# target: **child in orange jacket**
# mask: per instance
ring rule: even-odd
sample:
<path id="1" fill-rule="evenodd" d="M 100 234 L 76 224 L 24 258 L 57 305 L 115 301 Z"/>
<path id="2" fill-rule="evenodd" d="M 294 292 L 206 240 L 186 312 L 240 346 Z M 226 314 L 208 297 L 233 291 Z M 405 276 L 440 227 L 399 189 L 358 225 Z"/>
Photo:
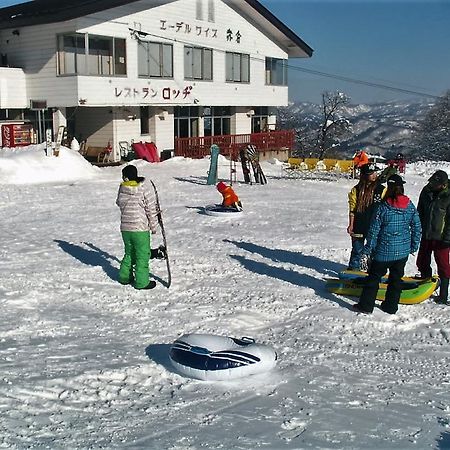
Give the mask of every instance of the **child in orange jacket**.
<path id="1" fill-rule="evenodd" d="M 216 187 L 218 191 L 222 194 L 223 198 L 222 206 L 228 208 L 234 208 L 239 211 L 243 210 L 242 209 L 242 204 L 237 195 L 234 191 L 231 186 L 227 186 L 224 182 L 219 182 Z"/>

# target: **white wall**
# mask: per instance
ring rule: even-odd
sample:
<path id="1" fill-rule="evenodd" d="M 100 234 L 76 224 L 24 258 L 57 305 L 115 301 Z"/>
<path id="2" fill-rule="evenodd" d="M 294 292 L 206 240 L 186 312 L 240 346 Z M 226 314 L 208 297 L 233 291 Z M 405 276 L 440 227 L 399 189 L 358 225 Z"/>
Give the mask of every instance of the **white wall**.
<path id="1" fill-rule="evenodd" d="M 96 77 L 84 76 L 78 77 L 78 97 L 87 100 L 87 105 L 94 106 L 119 105 L 183 105 L 193 104 L 195 98 L 200 104 L 210 106 L 229 105 L 244 106 L 248 105 L 275 106 L 287 105 L 288 97 L 288 90 L 286 86 L 265 86 L 265 56 L 287 58 L 287 54 L 280 47 L 220 0 L 215 0 L 215 23 L 195 19 L 195 0 L 179 0 L 155 7 L 151 0 L 142 1 L 105 11 L 77 20 L 77 31 L 109 36 L 127 38 L 127 77 Z M 137 60 L 137 40 L 131 37 L 129 28 L 138 29 L 151 34 L 143 40 L 172 43 L 174 55 L 174 79 L 144 79 L 138 77 Z M 185 43 L 214 49 L 213 59 L 214 81 L 193 81 L 184 79 L 184 62 L 183 55 Z M 250 84 L 225 82 L 225 51 L 251 54 L 251 67 Z M 171 93 L 171 99 L 163 99 L 163 91 L 167 87 Z M 233 32 L 233 41 L 227 41 L 227 29 Z M 241 35 L 241 43 L 236 43 L 235 37 L 238 30 Z M 183 95 L 183 90 L 192 87 L 189 95 Z M 177 33 L 177 23 L 184 24 Z M 187 26 L 191 28 L 190 34 L 185 32 Z M 165 21 L 164 30 L 161 20 Z M 179 93 L 177 98 L 173 92 Z"/>
<path id="2" fill-rule="evenodd" d="M 150 122 L 150 133 L 153 138 L 152 140 L 156 145 L 159 152 L 160 152 L 166 149 L 174 149 L 174 122 L 173 109 L 171 108 L 163 109 L 168 113 L 163 113 L 161 108 L 151 108 L 150 113 L 151 117 Z"/>
<path id="3" fill-rule="evenodd" d="M 23 108 L 27 108 L 29 105 L 26 94 L 26 81 L 25 74 L 22 69 L 6 68 L 1 67 L 0 70 L 0 109 Z"/>
<path id="4" fill-rule="evenodd" d="M 28 105 L 30 99 L 37 100 L 47 100 L 48 107 L 69 106 L 74 106 L 78 105 L 77 77 L 57 77 L 56 66 L 57 33 L 76 31 L 75 22 L 70 21 L 59 23 L 19 28 L 19 35 L 13 34 L 11 29 L 0 31 L 0 51 L 7 55 L 9 66 L 23 69 L 26 76 L 26 96 Z"/>

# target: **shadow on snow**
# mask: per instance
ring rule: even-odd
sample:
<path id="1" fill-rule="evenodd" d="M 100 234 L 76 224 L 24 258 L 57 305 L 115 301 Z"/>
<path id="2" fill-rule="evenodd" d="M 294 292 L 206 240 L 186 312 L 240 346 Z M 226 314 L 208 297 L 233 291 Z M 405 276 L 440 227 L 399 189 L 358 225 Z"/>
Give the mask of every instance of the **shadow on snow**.
<path id="1" fill-rule="evenodd" d="M 169 372 L 177 374 L 182 376 L 186 378 L 186 375 L 180 373 L 176 369 L 172 364 L 169 357 L 169 352 L 172 344 L 151 344 L 146 347 L 145 353 L 149 359 L 162 366 Z"/>
<path id="2" fill-rule="evenodd" d="M 94 245 L 90 243 L 82 243 L 91 248 L 92 249 L 87 249 L 75 244 L 60 240 L 54 240 L 62 250 L 70 255 L 82 263 L 93 267 L 100 266 L 104 271 L 108 277 L 116 281 L 118 277 L 118 269 L 113 266 L 110 261 L 120 262 L 116 257 L 98 248 Z"/>
<path id="3" fill-rule="evenodd" d="M 205 176 L 197 177 L 199 176 L 192 176 L 188 177 L 174 177 L 175 180 L 182 182 L 186 182 L 199 185 L 206 185 L 207 183 L 207 177 Z"/>
<path id="4" fill-rule="evenodd" d="M 260 262 L 254 261 L 238 255 L 230 255 L 231 258 L 237 261 L 248 270 L 254 273 L 271 277 L 277 279 L 285 281 L 294 285 L 313 289 L 317 295 L 327 300 L 333 301 L 343 307 L 350 309 L 351 306 L 345 301 L 334 295 L 326 291 L 324 281 L 306 274 L 300 274 L 292 270 L 287 270 L 283 268 L 276 267 Z"/>
<path id="5" fill-rule="evenodd" d="M 345 265 L 321 259 L 314 256 L 305 255 L 300 252 L 278 249 L 271 249 L 248 242 L 241 242 L 225 239 L 224 242 L 231 243 L 238 247 L 251 253 L 256 253 L 275 262 L 284 262 L 316 270 L 316 271 L 325 275 L 335 275 L 346 267 Z"/>

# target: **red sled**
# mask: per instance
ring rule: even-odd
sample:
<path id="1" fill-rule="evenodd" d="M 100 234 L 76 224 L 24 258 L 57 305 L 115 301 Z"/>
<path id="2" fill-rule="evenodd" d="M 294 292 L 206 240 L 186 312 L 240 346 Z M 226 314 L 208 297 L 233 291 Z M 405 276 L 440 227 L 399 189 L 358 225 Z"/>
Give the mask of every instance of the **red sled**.
<path id="1" fill-rule="evenodd" d="M 157 148 L 155 144 L 151 142 L 152 143 L 144 142 L 146 143 L 141 142 L 137 143 L 132 143 L 132 147 L 137 157 L 141 159 L 145 160 L 151 163 L 160 162 L 160 158 L 159 157 Z"/>

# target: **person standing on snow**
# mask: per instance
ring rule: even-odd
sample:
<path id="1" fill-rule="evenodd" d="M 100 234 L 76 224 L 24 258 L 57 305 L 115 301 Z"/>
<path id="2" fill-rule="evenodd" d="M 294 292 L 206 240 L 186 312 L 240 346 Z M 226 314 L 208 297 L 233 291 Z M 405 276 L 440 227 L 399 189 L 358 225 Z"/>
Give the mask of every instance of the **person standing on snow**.
<path id="1" fill-rule="evenodd" d="M 418 209 L 423 231 L 420 247 L 416 263 L 422 278 L 428 278 L 432 276 L 431 261 L 431 256 L 434 252 L 434 255 L 440 279 L 440 292 L 437 301 L 439 303 L 450 305 L 448 298 L 450 271 L 450 194 L 448 186 L 449 182 L 447 173 L 442 170 L 437 170 L 430 178 L 427 185 L 423 188 L 419 196 Z"/>
<path id="2" fill-rule="evenodd" d="M 351 236 L 352 242 L 352 249 L 348 266 L 348 270 L 361 270 L 361 256 L 364 245 L 364 242 L 374 210 L 381 203 L 385 187 L 377 180 L 377 173 L 378 167 L 372 163 L 361 166 L 360 173 L 360 179 L 357 185 L 352 188 L 348 195 L 349 213 L 349 224 L 347 228 L 347 233 Z"/>
<path id="3" fill-rule="evenodd" d="M 223 199 L 222 206 L 226 208 L 233 208 L 240 212 L 243 208 L 241 202 L 239 198 L 232 188 L 232 187 L 227 185 L 223 182 L 219 182 L 216 187 L 218 191 L 222 194 Z"/>
<path id="4" fill-rule="evenodd" d="M 378 208 L 371 222 L 367 237 L 367 243 L 364 248 L 363 253 L 371 258 L 370 268 L 358 303 L 352 306 L 355 311 L 363 313 L 373 313 L 376 297 L 381 279 L 389 269 L 388 283 L 385 298 L 380 307 L 385 313 L 392 314 L 397 313 L 402 287 L 402 278 L 404 274 L 404 270 L 409 254 L 415 253 L 419 246 L 421 235 L 421 226 L 418 212 L 408 197 L 404 195 L 404 180 L 396 174 L 387 179 L 387 189 L 384 200 Z"/>
<path id="5" fill-rule="evenodd" d="M 356 152 L 353 158 L 354 167 L 359 168 L 364 165 L 369 163 L 369 159 L 367 153 L 362 150 L 360 150 Z"/>
<path id="6" fill-rule="evenodd" d="M 121 212 L 121 232 L 125 249 L 125 254 L 121 262 L 118 281 L 125 285 L 134 282 L 135 289 L 153 289 L 156 285 L 155 281 L 149 279 L 150 240 L 150 232 L 155 235 L 157 228 L 157 213 L 155 197 L 143 177 L 138 176 L 137 167 L 128 164 L 122 171 L 123 181 L 119 188 L 116 203 L 119 207 Z"/>

